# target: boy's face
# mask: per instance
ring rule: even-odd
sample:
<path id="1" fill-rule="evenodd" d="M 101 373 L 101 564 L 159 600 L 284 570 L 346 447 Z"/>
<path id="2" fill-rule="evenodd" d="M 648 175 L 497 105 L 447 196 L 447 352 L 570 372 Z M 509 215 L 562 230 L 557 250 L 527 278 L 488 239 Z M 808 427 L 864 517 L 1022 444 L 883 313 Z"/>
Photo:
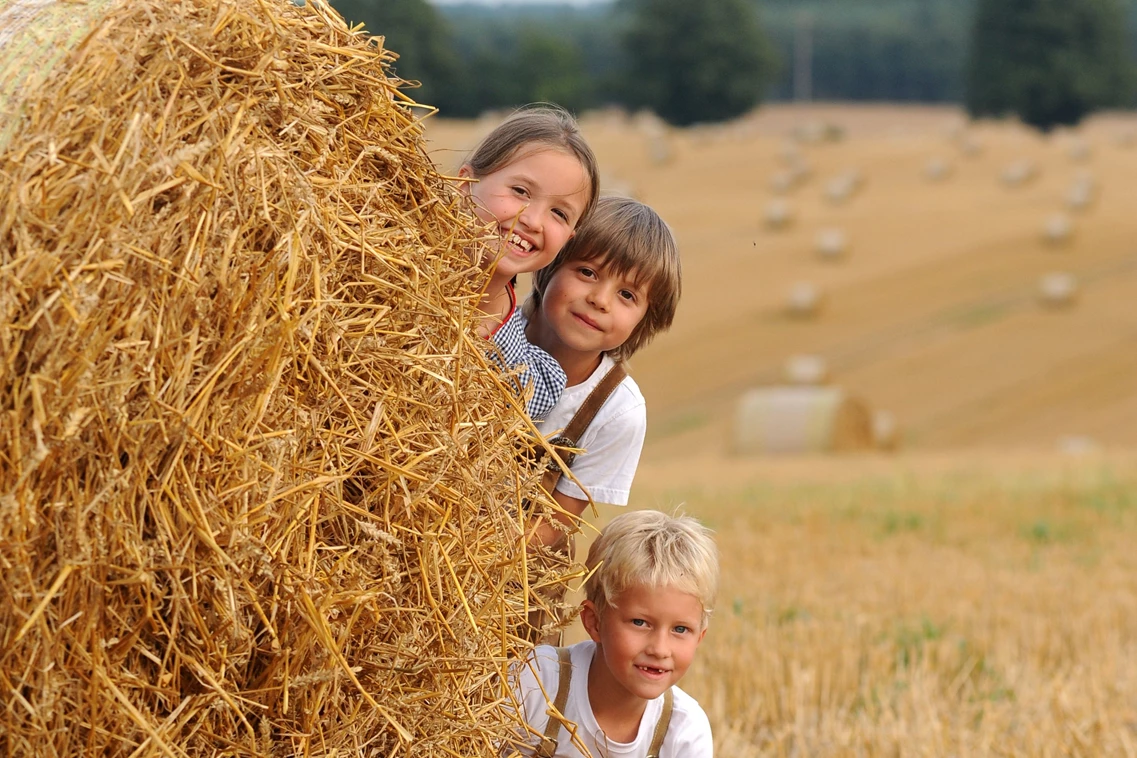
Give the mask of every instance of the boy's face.
<path id="1" fill-rule="evenodd" d="M 647 312 L 649 293 L 645 283 L 637 284 L 633 272 L 618 276 L 598 261 L 571 260 L 564 263 L 549 280 L 542 298 L 541 313 L 559 344 L 549 351 L 556 355 L 557 349 L 593 355 L 617 348 L 629 338 Z"/>
<path id="2" fill-rule="evenodd" d="M 598 646 L 597 657 L 593 662 L 593 670 L 602 660 L 603 665 L 590 672 L 590 695 L 594 675 L 599 692 L 617 699 L 653 699 L 678 682 L 687 671 L 706 632 L 702 627 L 703 609 L 699 600 L 692 594 L 670 587 L 657 588 L 634 586 L 620 594 L 615 605 L 607 605 L 599 615 L 591 602 L 586 601 L 581 617 L 585 628 Z"/>

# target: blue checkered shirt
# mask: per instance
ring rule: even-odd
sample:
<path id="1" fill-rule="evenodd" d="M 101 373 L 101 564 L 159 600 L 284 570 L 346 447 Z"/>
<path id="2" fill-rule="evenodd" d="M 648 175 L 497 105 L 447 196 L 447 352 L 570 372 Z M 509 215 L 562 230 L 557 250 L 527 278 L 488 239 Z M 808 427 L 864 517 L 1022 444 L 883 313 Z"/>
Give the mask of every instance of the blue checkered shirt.
<path id="1" fill-rule="evenodd" d="M 491 337 L 499 351 L 495 357 L 505 370 L 521 369 L 518 379 L 522 393 L 528 393 L 527 412 L 534 421 L 543 420 L 558 402 L 567 384 L 567 377 L 557 360 L 545 351 L 529 342 L 525 333 L 527 322 L 519 307 L 514 307 L 508 317 Z"/>

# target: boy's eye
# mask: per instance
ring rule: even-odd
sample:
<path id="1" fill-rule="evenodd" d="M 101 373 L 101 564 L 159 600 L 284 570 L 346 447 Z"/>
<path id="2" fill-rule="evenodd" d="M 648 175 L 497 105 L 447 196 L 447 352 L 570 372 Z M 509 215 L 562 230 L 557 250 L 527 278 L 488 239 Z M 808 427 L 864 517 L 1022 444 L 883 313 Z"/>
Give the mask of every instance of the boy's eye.
<path id="1" fill-rule="evenodd" d="M 593 269 L 585 266 L 581 266 L 578 270 L 580 274 L 586 277 L 594 277 L 595 273 Z"/>
<path id="2" fill-rule="evenodd" d="M 685 634 L 691 629 L 688 627 L 683 625 L 679 625 L 674 628 L 675 632 L 679 634 Z"/>
<path id="3" fill-rule="evenodd" d="M 511 189 L 517 194 L 523 196 L 528 196 L 528 191 L 526 187 L 520 186 L 515 186 Z"/>
<path id="4" fill-rule="evenodd" d="M 642 619 L 637 618 L 632 620 L 631 624 L 638 627 L 642 627 L 646 625 L 646 621 Z"/>

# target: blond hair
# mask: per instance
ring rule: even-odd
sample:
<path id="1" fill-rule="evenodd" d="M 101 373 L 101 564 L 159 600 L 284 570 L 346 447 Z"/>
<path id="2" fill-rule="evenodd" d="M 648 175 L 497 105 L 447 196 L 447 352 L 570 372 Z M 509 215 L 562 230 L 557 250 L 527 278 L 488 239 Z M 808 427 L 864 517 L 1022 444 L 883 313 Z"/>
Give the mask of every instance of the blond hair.
<path id="1" fill-rule="evenodd" d="M 604 197 L 599 200 L 589 216 L 551 263 L 534 274 L 532 292 L 523 312 L 531 319 L 539 308 L 548 283 L 559 268 L 571 262 L 595 262 L 619 276 L 631 274 L 638 282 L 646 285 L 648 306 L 644 316 L 623 344 L 606 352 L 615 361 L 626 360 L 649 342 L 657 334 L 671 327 L 681 293 L 681 269 L 678 246 L 671 229 L 651 207 L 632 199 L 620 197 Z"/>
<path id="2" fill-rule="evenodd" d="M 585 596 L 601 614 L 606 607 L 616 607 L 619 594 L 634 586 L 653 588 L 671 587 L 695 596 L 703 607 L 702 628 L 706 627 L 717 596 L 719 576 L 718 552 L 709 529 L 690 516 L 671 516 L 655 510 L 629 511 L 616 517 L 606 526 L 589 550 L 586 565 L 591 572 L 585 584 Z"/>
<path id="3" fill-rule="evenodd" d="M 585 219 L 597 202 L 600 185 L 598 162 L 591 148 L 585 140 L 574 117 L 562 107 L 548 103 L 535 103 L 517 109 L 483 138 L 464 162 L 473 178 L 480 179 L 543 147 L 563 151 L 579 160 L 589 179 L 589 196 L 578 223 Z M 534 148 L 523 152 L 526 147 Z"/>

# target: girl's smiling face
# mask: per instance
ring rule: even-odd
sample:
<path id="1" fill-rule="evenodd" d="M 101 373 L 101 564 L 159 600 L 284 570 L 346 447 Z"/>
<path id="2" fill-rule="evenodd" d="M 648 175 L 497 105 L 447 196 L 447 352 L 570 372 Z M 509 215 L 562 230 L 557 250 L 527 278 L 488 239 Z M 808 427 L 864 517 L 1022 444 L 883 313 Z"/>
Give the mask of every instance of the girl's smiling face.
<path id="1" fill-rule="evenodd" d="M 473 198 L 477 215 L 485 222 L 496 222 L 501 243 L 495 277 L 506 280 L 517 274 L 536 271 L 551 262 L 571 236 L 589 200 L 590 184 L 588 175 L 580 160 L 570 153 L 559 149 L 542 147 L 521 152 L 503 167 L 463 186 Z M 472 174 L 468 166 L 462 166 L 459 177 L 470 178 Z"/>

